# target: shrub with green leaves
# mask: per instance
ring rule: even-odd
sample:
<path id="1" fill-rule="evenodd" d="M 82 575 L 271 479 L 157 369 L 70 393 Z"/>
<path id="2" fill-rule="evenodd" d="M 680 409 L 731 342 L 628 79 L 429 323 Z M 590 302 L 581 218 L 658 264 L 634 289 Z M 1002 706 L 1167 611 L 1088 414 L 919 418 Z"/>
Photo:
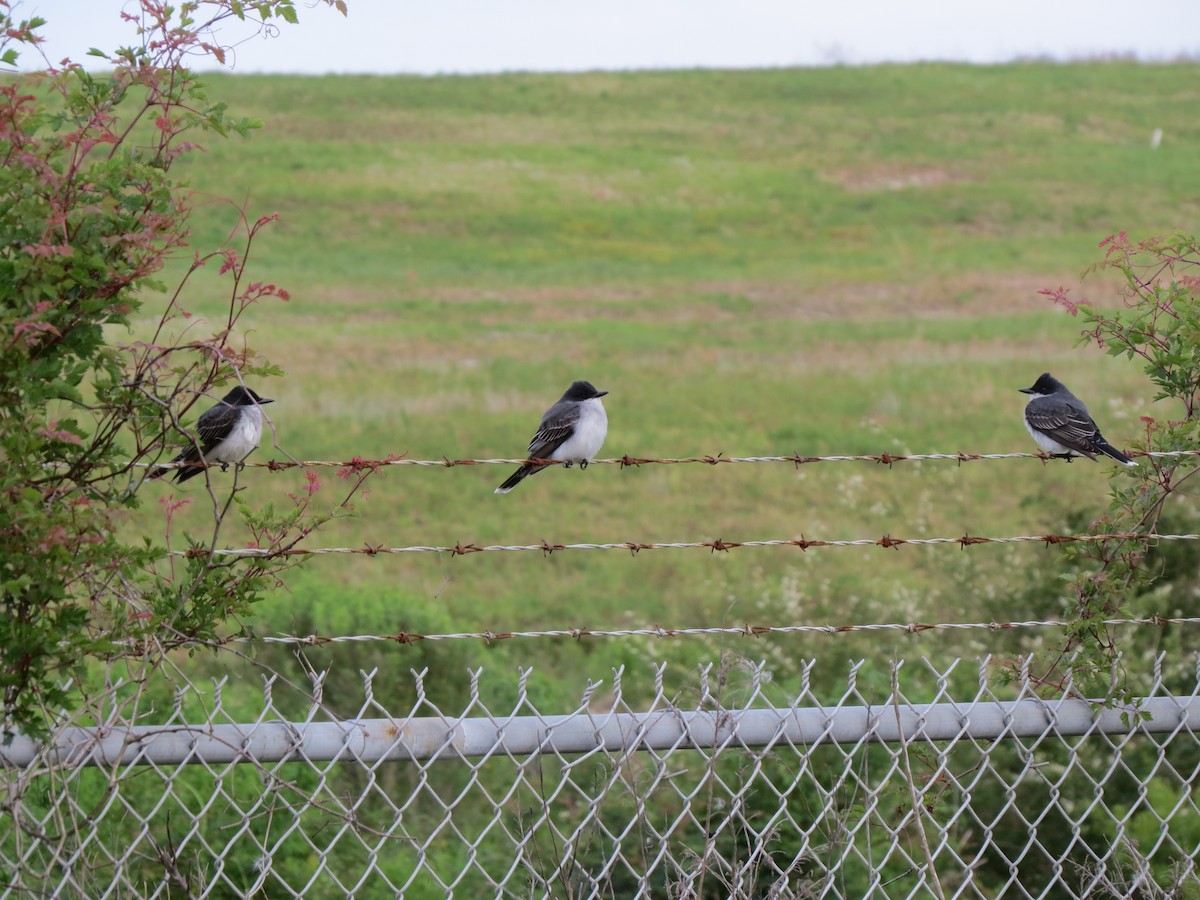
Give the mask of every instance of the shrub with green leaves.
<path id="1" fill-rule="evenodd" d="M 173 164 L 206 136 L 245 135 L 254 124 L 211 101 L 185 61 L 199 52 L 224 58 L 211 36 L 229 19 L 264 27 L 274 20 L 296 21 L 293 0 L 185 2 L 173 7 L 144 0 L 136 10 L 140 45 L 94 55 L 105 59 L 111 70 L 96 75 L 72 64 L 0 80 L 0 459 L 0 591 L 0 672 L 4 733 L 43 735 L 58 709 L 93 703 L 94 662 L 122 656 L 151 667 L 180 642 L 220 640 L 291 562 L 273 552 L 291 548 L 329 516 L 343 512 L 365 473 L 357 473 L 343 502 L 325 513 L 313 509 L 314 478 L 285 511 L 242 509 L 235 477 L 208 486 L 216 525 L 205 539 L 190 537 L 187 560 L 176 565 L 151 538 L 133 544 L 120 531 L 123 514 L 138 505 L 146 464 L 191 437 L 182 420 L 198 400 L 202 409 L 230 383 L 278 373 L 233 340 L 238 319 L 251 305 L 288 298 L 284 289 L 249 279 L 248 258 L 255 237 L 274 217 L 246 218 L 236 243 L 194 255 L 184 282 L 171 288 L 156 279 L 168 258 L 186 246 L 190 208 L 187 191 L 171 174 Z M 205 336 L 181 328 L 183 290 L 191 273 L 209 264 L 219 267 L 229 289 L 228 316 Z M 12 67 L 23 54 L 37 54 L 43 20 L 16 20 L 9 0 L 0 0 L 0 63 Z M 223 544 L 229 511 L 240 511 L 250 538 L 268 554 L 250 561 L 225 561 L 211 553 Z M 157 330 L 149 341 L 114 343 L 148 302 L 162 304 Z M 345 12 L 341 0 L 325 0 Z"/>
<path id="2" fill-rule="evenodd" d="M 1123 231 L 1099 243 L 1106 256 L 1088 272 L 1118 274 L 1124 310 L 1095 308 L 1086 299 L 1074 300 L 1062 289 L 1042 292 L 1086 322 L 1080 342 L 1094 344 L 1109 354 L 1139 360 L 1163 407 L 1160 416 L 1143 416 L 1144 436 L 1136 443 L 1136 450 L 1167 452 L 1195 450 L 1200 426 L 1200 243 L 1189 235 L 1133 242 Z M 1063 688 L 1068 668 L 1078 690 L 1137 715 L 1136 702 L 1115 671 L 1121 652 L 1138 656 L 1141 646 L 1121 644 L 1105 620 L 1117 617 L 1163 615 L 1159 607 L 1174 580 L 1190 581 L 1194 574 L 1186 567 L 1169 570 L 1163 564 L 1165 553 L 1151 541 L 1138 537 L 1067 546 L 1066 575 L 1074 614 L 1059 652 L 1043 671 L 1041 678 L 1057 690 Z M 1165 520 L 1192 523 L 1197 515 L 1189 484 L 1200 470 L 1200 456 L 1184 455 L 1162 457 L 1142 456 L 1138 467 L 1113 470 L 1108 512 L 1090 524 L 1094 534 L 1152 535 L 1161 532 Z"/>

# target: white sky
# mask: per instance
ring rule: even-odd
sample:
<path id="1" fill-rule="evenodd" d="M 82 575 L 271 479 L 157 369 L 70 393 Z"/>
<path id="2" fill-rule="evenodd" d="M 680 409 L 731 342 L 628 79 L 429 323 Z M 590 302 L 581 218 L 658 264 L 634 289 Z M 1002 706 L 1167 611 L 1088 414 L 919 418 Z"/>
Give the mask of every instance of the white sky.
<path id="1" fill-rule="evenodd" d="M 1065 59 L 1124 53 L 1149 61 L 1200 55 L 1200 0 L 1149 0 L 1136 4 L 1115 0 L 742 0 L 349 0 L 348 18 L 310 0 L 299 0 L 300 25 L 284 26 L 278 39 L 255 38 L 239 46 L 230 61 L 235 72 L 324 73 L 472 73 L 516 70 L 549 71 L 649 68 L 807 66 L 938 59 L 985 63 L 1032 56 Z M 86 64 L 89 46 L 108 50 L 138 42 L 133 26 L 119 19 L 125 0 L 16 0 L 16 17 L 45 17 L 46 54 L 56 64 L 65 56 Z M 41 61 L 25 53 L 22 67 L 38 67 Z M 225 33 L 221 42 L 232 43 L 236 35 Z"/>

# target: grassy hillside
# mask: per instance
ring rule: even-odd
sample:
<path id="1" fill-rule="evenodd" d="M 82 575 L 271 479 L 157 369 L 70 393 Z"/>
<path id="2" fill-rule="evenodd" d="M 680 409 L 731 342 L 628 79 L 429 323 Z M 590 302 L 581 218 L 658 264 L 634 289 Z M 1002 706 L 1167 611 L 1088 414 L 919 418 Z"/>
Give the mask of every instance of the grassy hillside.
<path id="1" fill-rule="evenodd" d="M 245 198 L 252 216 L 279 211 L 283 219 L 257 245 L 254 277 L 282 283 L 294 299 L 250 314 L 248 343 L 288 371 L 264 386 L 282 447 L 295 458 L 520 456 L 545 408 L 577 377 L 610 391 L 607 455 L 669 456 L 1031 450 L 1016 390 L 1050 369 L 1082 395 L 1114 444 L 1132 442 L 1153 395 L 1135 367 L 1074 345 L 1079 325 L 1036 295 L 1040 287 L 1074 285 L 1104 236 L 1121 228 L 1136 236 L 1193 228 L 1199 202 L 1195 66 L 1114 64 L 979 66 L 937 65 L 797 70 L 413 78 L 212 77 L 212 93 L 266 125 L 248 140 L 211 138 L 186 171 L 199 199 L 193 247 L 208 250 L 236 225 L 234 211 L 205 197 Z M 1054 612 L 1054 602 L 1023 593 L 1058 566 L 1058 551 L 1034 546 L 951 548 L 609 552 L 343 557 L 315 559 L 254 623 L 262 633 L 440 631 L 1011 619 Z M 506 497 L 491 494 L 508 470 L 393 468 L 375 477 L 355 519 L 330 526 L 315 542 L 323 546 L 793 538 L 921 537 L 1042 532 L 1104 505 L 1110 466 L 1012 461 L 964 464 L 658 467 L 547 471 Z M 585 677 L 605 678 L 613 664 L 710 658 L 727 649 L 787 666 L 802 656 L 935 655 L 1011 649 L 1018 638 L 933 633 L 926 636 L 561 642 L 357 647 L 312 651 L 317 668 L 443 668 L 456 683 L 467 665 L 538 665 L 537 690 L 575 696 Z M 184 305 L 216 315 L 226 285 L 213 271 L 194 281 Z M 299 474 L 249 470 L 259 500 L 297 489 Z M 1095 281 L 1082 290 L 1098 303 L 1117 302 L 1110 285 Z M 1166 133 L 1161 148 L 1149 148 L 1153 128 Z M 209 515 L 197 500 L 192 528 Z"/>

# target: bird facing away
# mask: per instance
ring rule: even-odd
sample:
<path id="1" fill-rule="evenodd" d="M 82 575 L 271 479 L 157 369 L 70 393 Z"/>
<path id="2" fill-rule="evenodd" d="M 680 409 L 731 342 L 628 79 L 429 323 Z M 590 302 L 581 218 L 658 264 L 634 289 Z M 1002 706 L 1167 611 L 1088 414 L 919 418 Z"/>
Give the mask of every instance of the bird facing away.
<path id="1" fill-rule="evenodd" d="M 239 385 L 230 390 L 221 401 L 203 413 L 196 422 L 196 438 L 173 459 L 173 463 L 192 464 L 203 462 L 221 464 L 222 471 L 231 463 L 239 463 L 258 447 L 263 429 L 263 417 L 260 406 L 274 401 L 259 396 L 254 390 Z M 199 465 L 181 465 L 175 472 L 175 483 L 182 483 L 204 471 Z M 150 473 L 149 478 L 157 478 L 168 472 L 170 468 L 160 467 Z"/>
<path id="2" fill-rule="evenodd" d="M 1137 466 L 1135 462 L 1107 442 L 1088 413 L 1085 405 L 1062 384 L 1048 373 L 1043 373 L 1031 387 L 1019 389 L 1022 393 L 1032 395 L 1024 410 L 1024 420 L 1027 429 L 1042 450 L 1070 461 L 1075 453 L 1095 460 L 1097 454 L 1104 454 L 1127 466 Z"/>
<path id="3" fill-rule="evenodd" d="M 584 470 L 602 447 L 607 432 L 607 415 L 599 398 L 606 395 L 607 391 L 598 391 L 589 381 L 574 381 L 563 395 L 543 416 L 539 427 L 528 448 L 528 458 L 563 461 L 567 468 L 577 461 Z M 542 470 L 546 466 L 527 463 L 520 468 L 494 491 L 499 494 L 507 493 L 526 477 Z"/>

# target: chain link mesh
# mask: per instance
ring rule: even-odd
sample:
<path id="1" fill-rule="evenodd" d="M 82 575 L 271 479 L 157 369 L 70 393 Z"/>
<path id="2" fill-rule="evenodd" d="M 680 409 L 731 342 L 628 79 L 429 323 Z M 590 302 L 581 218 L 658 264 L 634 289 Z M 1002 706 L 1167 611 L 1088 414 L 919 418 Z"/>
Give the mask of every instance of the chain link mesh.
<path id="1" fill-rule="evenodd" d="M 3 896 L 166 897 L 834 897 L 1199 897 L 1200 815 L 1192 788 L 1200 761 L 1200 705 L 1195 668 L 1167 677 L 1162 660 L 1144 665 L 1141 714 L 1101 709 L 1071 695 L 1040 699 L 1021 676 L 1001 686 L 989 660 L 937 668 L 927 661 L 853 667 L 834 678 L 806 661 L 796 684 L 777 685 L 763 665 L 714 665 L 671 686 L 665 665 L 634 679 L 626 671 L 587 685 L 574 709 L 542 711 L 525 670 L 516 681 L 486 681 L 474 671 L 456 709 L 445 708 L 428 673 L 413 673 L 407 691 L 383 690 L 380 673 L 367 673 L 349 715 L 344 687 L 333 702 L 325 673 L 301 690 L 273 676 L 256 689 L 257 715 L 242 715 L 250 686 L 242 682 L 115 683 L 85 721 L 65 719 L 47 742 L 18 736 L 3 748 L 6 814 L 0 821 Z"/>

